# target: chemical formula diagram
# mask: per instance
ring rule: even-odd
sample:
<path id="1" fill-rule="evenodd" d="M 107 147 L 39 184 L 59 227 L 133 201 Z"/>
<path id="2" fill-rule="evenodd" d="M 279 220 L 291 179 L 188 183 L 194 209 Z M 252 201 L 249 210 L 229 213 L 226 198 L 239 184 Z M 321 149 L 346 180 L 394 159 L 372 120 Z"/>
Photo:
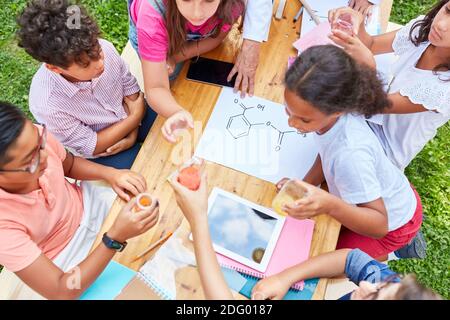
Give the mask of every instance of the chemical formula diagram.
<path id="1" fill-rule="evenodd" d="M 265 126 L 269 127 L 274 130 L 278 133 L 278 137 L 277 144 L 274 151 L 280 151 L 282 146 L 283 140 L 286 134 L 290 134 L 295 133 L 305 138 L 306 134 L 300 132 L 295 130 L 282 131 L 278 128 L 270 121 L 252 123 L 245 114 L 251 110 L 257 110 L 262 113 L 267 106 L 259 104 L 256 106 L 248 107 L 241 102 L 237 99 L 234 99 L 234 103 L 238 105 L 242 108 L 242 112 L 230 117 L 228 123 L 226 127 L 227 130 L 234 139 L 239 139 L 250 135 L 252 127 L 259 126 Z"/>

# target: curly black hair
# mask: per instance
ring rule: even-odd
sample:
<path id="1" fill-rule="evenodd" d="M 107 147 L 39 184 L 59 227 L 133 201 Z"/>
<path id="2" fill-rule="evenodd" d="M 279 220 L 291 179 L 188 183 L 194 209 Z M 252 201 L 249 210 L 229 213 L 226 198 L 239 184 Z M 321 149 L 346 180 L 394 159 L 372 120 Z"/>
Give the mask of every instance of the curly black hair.
<path id="1" fill-rule="evenodd" d="M 10 147 L 13 146 L 19 136 L 22 132 L 27 118 L 23 112 L 17 107 L 9 103 L 0 101 L 0 128 L 3 128 L 0 131 L 0 166 L 5 164 L 12 160 L 8 157 L 7 153 Z"/>
<path id="2" fill-rule="evenodd" d="M 285 84 L 288 89 L 324 113 L 328 115 L 338 112 L 363 114 L 367 117 L 380 113 L 386 108 L 390 106 L 390 102 L 377 75 L 376 71 L 363 64 L 359 64 L 342 49 L 332 45 L 312 47 L 303 52 L 287 72 L 285 76 Z"/>
<path id="3" fill-rule="evenodd" d="M 412 27 L 410 31 L 409 37 L 411 41 L 414 45 L 418 47 L 422 42 L 428 42 L 429 35 L 433 21 L 436 16 L 439 12 L 450 0 L 441 0 L 425 15 L 424 19 L 415 22 Z M 446 62 L 448 63 L 443 63 L 435 66 L 433 70 L 435 74 L 439 71 L 446 71 L 450 70 L 450 61 Z M 418 29 L 418 34 L 414 35 L 415 29 Z M 447 79 L 443 81 L 450 81 L 450 79 Z"/>
<path id="4" fill-rule="evenodd" d="M 17 20 L 19 27 L 17 34 L 19 41 L 19 46 L 25 49 L 25 51 L 38 61 L 43 62 L 63 68 L 68 68 L 74 63 L 85 67 L 89 65 L 90 61 L 97 61 L 100 57 L 101 51 L 98 39 L 100 35 L 100 31 L 98 26 L 94 20 L 89 16 L 83 7 L 69 0 L 32 0 L 27 5 L 22 13 Z"/>

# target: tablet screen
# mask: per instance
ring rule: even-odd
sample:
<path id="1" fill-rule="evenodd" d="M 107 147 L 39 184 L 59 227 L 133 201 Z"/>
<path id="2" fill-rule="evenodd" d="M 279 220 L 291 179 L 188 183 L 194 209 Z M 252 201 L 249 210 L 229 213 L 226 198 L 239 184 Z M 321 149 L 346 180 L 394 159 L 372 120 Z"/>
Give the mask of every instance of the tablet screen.
<path id="1" fill-rule="evenodd" d="M 209 225 L 212 241 L 215 247 L 216 251 L 255 269 L 264 272 L 269 261 L 283 224 L 285 220 L 267 209 L 219 189 L 214 189 L 210 199 L 210 204 L 208 216 Z"/>

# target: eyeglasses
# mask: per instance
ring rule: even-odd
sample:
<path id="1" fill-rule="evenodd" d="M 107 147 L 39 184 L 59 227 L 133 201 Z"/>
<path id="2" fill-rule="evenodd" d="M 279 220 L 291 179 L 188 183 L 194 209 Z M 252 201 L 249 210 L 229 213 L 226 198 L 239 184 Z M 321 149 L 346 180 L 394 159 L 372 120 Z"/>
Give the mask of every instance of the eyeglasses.
<path id="1" fill-rule="evenodd" d="M 42 126 L 42 134 L 39 136 L 38 141 L 38 146 L 34 152 L 33 151 L 32 157 L 30 162 L 27 166 L 26 168 L 20 169 L 0 170 L 0 172 L 24 172 L 32 174 L 34 174 L 37 170 L 39 166 L 40 160 L 40 156 L 41 152 L 40 151 L 45 149 L 47 141 L 47 131 L 46 127 L 43 123 Z"/>

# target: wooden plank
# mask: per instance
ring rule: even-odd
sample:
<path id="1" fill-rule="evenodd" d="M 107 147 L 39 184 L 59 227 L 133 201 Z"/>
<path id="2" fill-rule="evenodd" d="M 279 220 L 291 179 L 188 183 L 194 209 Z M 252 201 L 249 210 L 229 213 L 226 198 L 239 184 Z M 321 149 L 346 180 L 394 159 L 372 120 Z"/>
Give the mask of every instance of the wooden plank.
<path id="1" fill-rule="evenodd" d="M 160 132 L 164 119 L 158 116 L 137 157 L 132 169 L 142 174 L 146 179 L 149 191 L 160 199 L 160 219 L 156 226 L 143 235 L 129 240 L 125 251 L 115 255 L 114 260 L 136 270 L 145 262 L 144 258 L 133 262 L 136 256 L 151 244 L 157 241 L 169 231 L 174 231 L 181 223 L 186 229 L 186 222 L 176 204 L 174 194 L 166 179 L 177 167 L 182 159 L 179 155 L 183 144 L 173 145 L 164 140 Z M 264 43 L 261 48 L 261 59 L 256 76 L 255 95 L 280 103 L 284 101 L 283 77 L 287 66 L 287 57 L 297 55 L 291 44 L 299 37 L 299 23 L 293 23 L 293 18 L 300 8 L 300 1 L 287 1 L 284 17 L 280 20 L 273 19 L 268 42 Z M 174 95 L 179 103 L 191 112 L 196 122 L 196 128 L 183 143 L 192 151 L 197 143 L 203 129 L 206 125 L 220 92 L 220 88 L 185 80 L 187 63 L 172 88 Z M 209 189 L 216 186 L 264 206 L 269 206 L 276 192 L 275 185 L 213 163 L 208 163 L 206 169 L 208 173 Z M 340 227 L 340 223 L 328 216 L 323 215 L 313 218 L 316 222 L 310 255 L 314 256 L 335 249 Z M 177 298 L 183 299 L 204 298 L 197 272 L 194 268 L 189 267 L 177 274 L 178 289 Z M 232 61 L 240 40 L 235 28 L 223 44 L 204 56 L 225 61 Z M 117 199 L 112 208 L 93 247 L 97 246 L 101 241 L 101 235 L 110 228 L 124 204 L 123 200 Z M 315 299 L 323 299 L 328 279 L 321 279 L 313 297 Z M 136 76 L 141 79 L 136 54 L 128 51 L 127 56 L 135 61 L 129 61 Z"/>

